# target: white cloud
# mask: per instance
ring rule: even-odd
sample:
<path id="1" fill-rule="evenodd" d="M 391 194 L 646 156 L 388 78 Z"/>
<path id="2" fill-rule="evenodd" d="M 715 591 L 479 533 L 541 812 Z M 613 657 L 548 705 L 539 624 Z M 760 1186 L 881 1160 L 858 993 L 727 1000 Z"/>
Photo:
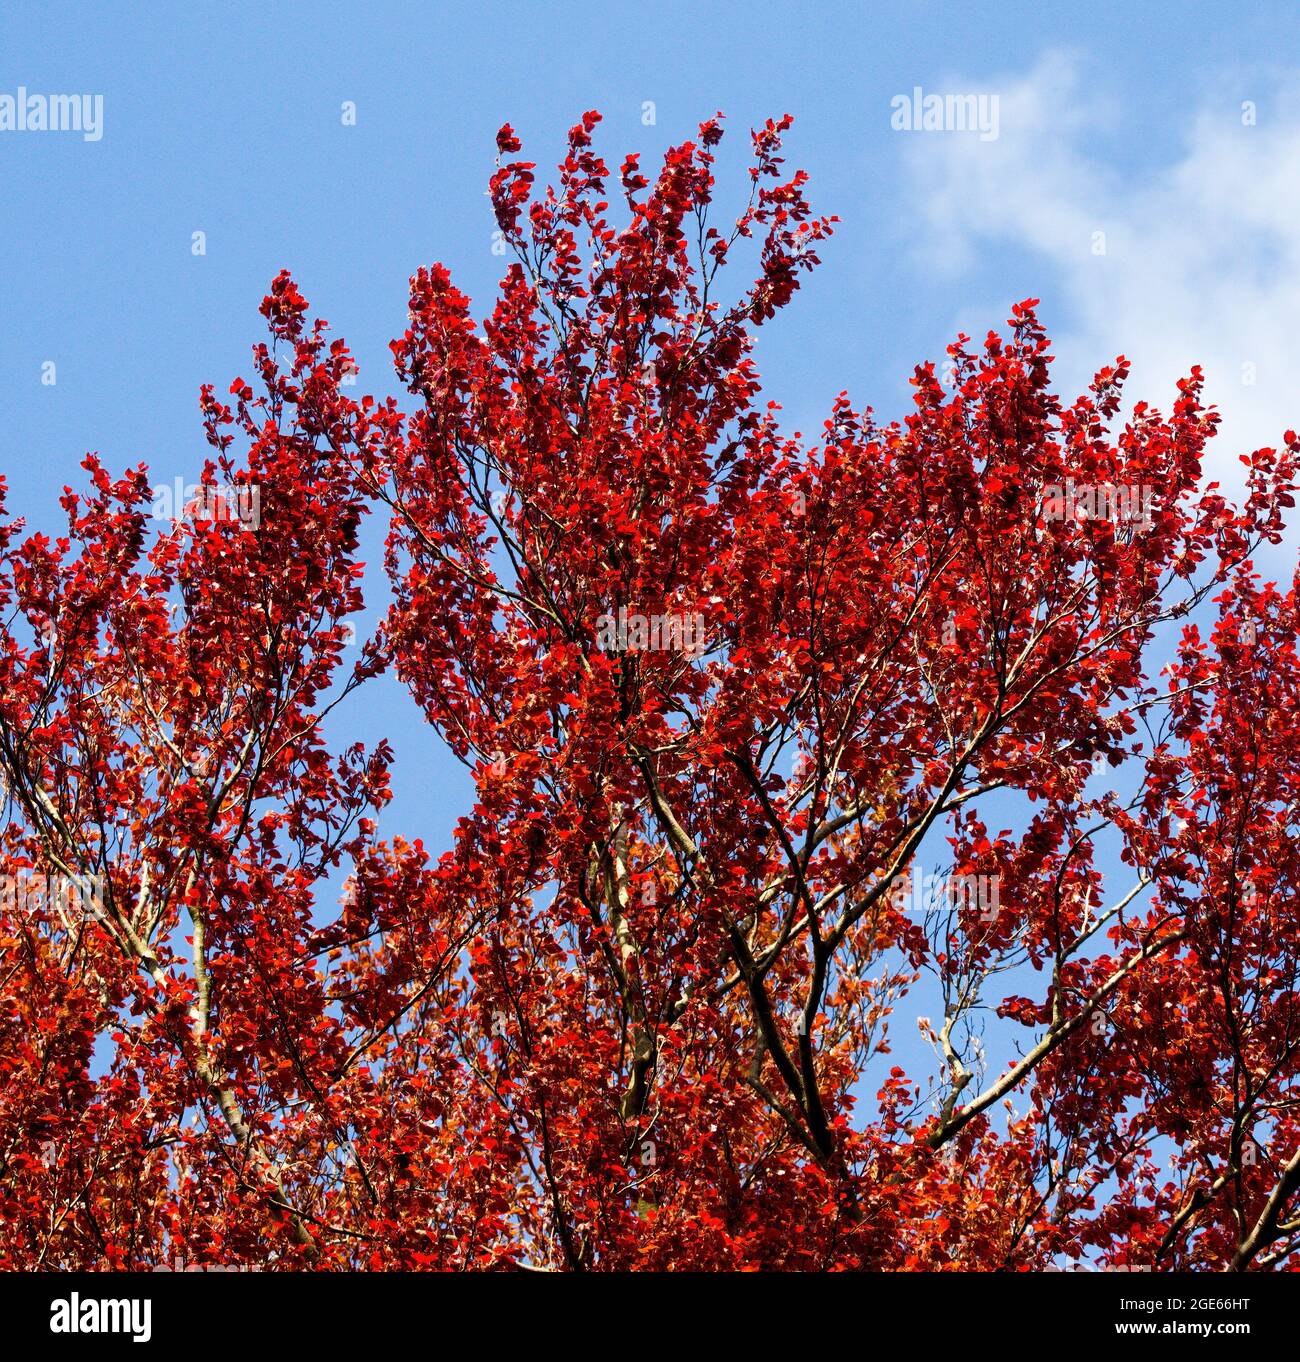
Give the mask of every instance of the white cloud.
<path id="1" fill-rule="evenodd" d="M 1251 95 L 1233 85 L 1206 92 L 1178 150 L 1163 164 L 1151 165 L 1142 141 L 1151 135 L 1144 112 L 1086 88 L 1078 59 L 1053 53 L 1020 80 L 1001 83 L 1000 138 L 993 143 L 953 134 L 912 135 L 902 141 L 911 222 L 921 223 L 919 261 L 932 276 L 947 277 L 968 297 L 974 273 L 1041 294 L 1057 357 L 1056 378 L 1068 396 L 1082 390 L 1094 371 L 1122 352 L 1134 363 L 1127 394 L 1168 410 L 1175 395 L 1174 383 L 1198 362 L 1206 372 L 1208 397 L 1225 416 L 1206 470 L 1229 486 L 1239 483 L 1237 453 L 1280 442 L 1283 431 L 1300 426 L 1300 131 L 1295 88 L 1275 88 L 1259 106 L 1257 126 L 1243 125 L 1241 100 Z M 957 313 L 952 325 L 977 337 L 1002 321 L 1013 298 L 999 296 Z M 1094 254 L 1095 232 L 1104 232 L 1105 254 Z"/>

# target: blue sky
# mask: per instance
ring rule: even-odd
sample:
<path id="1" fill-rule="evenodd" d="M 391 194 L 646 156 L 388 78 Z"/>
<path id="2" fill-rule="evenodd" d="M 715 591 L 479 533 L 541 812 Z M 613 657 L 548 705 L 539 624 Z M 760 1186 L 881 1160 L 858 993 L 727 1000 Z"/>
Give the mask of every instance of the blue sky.
<path id="1" fill-rule="evenodd" d="M 483 310 L 501 271 L 485 189 L 498 125 L 511 121 L 542 168 L 558 160 L 565 131 L 587 107 L 605 113 L 599 144 L 611 161 L 634 149 L 647 160 L 722 109 L 736 169 L 751 124 L 788 111 L 796 117 L 787 156 L 810 172 L 813 205 L 843 219 L 820 270 L 757 348 L 769 395 L 784 404 L 792 427 L 815 433 L 839 389 L 890 417 L 907 410 L 911 366 L 942 351 L 959 326 L 979 336 L 1023 296 L 1040 296 L 1068 387 L 1123 351 L 1136 361 L 1132 390 L 1167 405 L 1175 377 L 1202 361 L 1227 417 L 1219 459 L 1300 423 L 1294 322 L 1300 302 L 1300 30 L 1288 4 L 876 5 L 843 3 L 329 4 L 267 0 L 211 6 L 8 6 L 0 21 L 0 92 L 102 94 L 103 136 L 0 131 L 0 460 L 13 510 L 46 530 L 58 529 L 57 493 L 94 449 L 115 469 L 146 461 L 160 483 L 196 475 L 206 454 L 195 399 L 203 381 L 224 389 L 261 335 L 257 304 L 282 266 L 358 355 L 363 389 L 391 390 L 388 341 L 403 328 L 409 275 L 439 259 Z M 385 678 L 338 713 L 337 733 L 396 740 L 398 797 L 382 827 L 442 848 L 469 788 L 398 686 Z M 999 137 L 893 130 L 891 99 L 922 91 L 998 95 Z M 205 233 L 206 254 L 192 254 L 193 233 Z M 371 620 L 384 598 L 373 577 Z"/>

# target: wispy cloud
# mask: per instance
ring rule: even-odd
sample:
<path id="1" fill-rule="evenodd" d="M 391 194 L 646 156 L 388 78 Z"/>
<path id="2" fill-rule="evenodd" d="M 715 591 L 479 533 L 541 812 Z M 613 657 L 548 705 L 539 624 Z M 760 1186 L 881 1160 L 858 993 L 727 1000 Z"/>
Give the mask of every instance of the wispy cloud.
<path id="1" fill-rule="evenodd" d="M 1067 391 L 1080 390 L 1095 370 L 1123 351 L 1134 363 L 1131 393 L 1168 408 L 1178 379 L 1199 362 L 1207 375 L 1207 394 L 1225 416 L 1211 470 L 1230 484 L 1236 481 L 1236 453 L 1279 442 L 1286 428 L 1300 428 L 1300 122 L 1300 79 L 1250 89 L 1234 81 L 1205 94 L 1190 117 L 1181 146 L 1159 165 L 1123 146 L 1145 134 L 1144 113 L 1104 95 L 1104 73 L 1087 72 L 1076 57 L 1050 54 L 1023 78 L 1001 82 L 1001 130 L 997 142 L 960 137 L 913 138 L 902 143 L 911 221 L 920 223 L 919 259 L 931 276 L 949 276 L 969 299 L 972 277 L 1006 274 L 1044 291 L 1059 359 L 1057 374 Z M 1009 298 L 991 298 L 954 316 L 953 325 L 977 335 L 1004 316 Z M 1242 104 L 1253 96 L 1260 101 L 1253 112 Z"/>

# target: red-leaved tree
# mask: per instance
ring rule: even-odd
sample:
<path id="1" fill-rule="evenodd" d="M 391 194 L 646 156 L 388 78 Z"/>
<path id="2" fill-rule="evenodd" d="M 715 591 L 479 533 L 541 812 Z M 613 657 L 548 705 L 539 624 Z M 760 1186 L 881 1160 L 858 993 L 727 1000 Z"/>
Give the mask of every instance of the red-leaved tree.
<path id="1" fill-rule="evenodd" d="M 502 128 L 490 200 L 513 262 L 481 325 L 441 265 L 418 272 L 394 357 L 415 409 L 345 394 L 354 363 L 283 273 L 262 306 L 271 334 L 225 402 L 203 390 L 210 458 L 197 500 L 163 522 L 143 467 L 115 479 L 90 457 L 88 492 L 64 491 L 68 533 L 56 540 L 0 524 L 0 766 L 6 795 L 0 921 L 0 1267 L 108 1266 L 1035 1269 L 1077 1261 L 1158 1268 L 1288 1267 L 1300 1239 L 1300 848 L 1300 603 L 1256 574 L 1251 555 L 1281 538 L 1300 442 L 1245 456 L 1245 491 L 1234 505 L 1201 472 L 1215 424 L 1194 369 L 1167 416 L 1141 402 L 1121 416 L 1122 357 L 1069 406 L 1050 390 L 1048 341 L 1028 301 L 1000 334 L 915 371 L 915 411 L 889 426 L 839 398 L 816 445 L 784 436 L 750 358 L 755 331 L 790 301 L 835 221 L 814 215 L 779 152 L 788 117 L 755 132 L 747 203 L 725 227 L 711 220 L 718 118 L 646 176 L 629 156 L 614 178 L 593 148 L 594 112 L 573 129 L 555 186 L 540 192 L 512 129 Z M 386 667 L 474 779 L 476 797 L 443 856 L 376 834 L 392 751 L 328 751 L 321 720 Z M 383 515 L 394 604 L 375 639 L 350 648 L 364 514 Z"/>

